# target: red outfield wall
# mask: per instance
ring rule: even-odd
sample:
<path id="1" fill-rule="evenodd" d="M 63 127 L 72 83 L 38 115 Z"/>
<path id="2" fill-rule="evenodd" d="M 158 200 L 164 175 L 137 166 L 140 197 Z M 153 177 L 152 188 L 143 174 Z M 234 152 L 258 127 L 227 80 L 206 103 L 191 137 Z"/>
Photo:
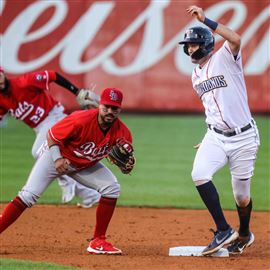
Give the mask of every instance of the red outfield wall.
<path id="1" fill-rule="evenodd" d="M 1 23 L 1 63 L 10 76 L 41 69 L 53 69 L 63 74 L 80 87 L 89 87 L 92 82 L 96 84 L 97 93 L 107 86 L 119 87 L 125 94 L 125 109 L 139 111 L 193 112 L 202 111 L 202 106 L 191 85 L 190 75 L 193 67 L 188 58 L 177 44 L 182 37 L 187 27 L 200 24 L 186 14 L 185 8 L 190 4 L 194 4 L 202 6 L 209 17 L 229 26 L 242 35 L 242 46 L 243 60 L 250 105 L 253 112 L 270 112 L 269 68 L 270 58 L 269 24 L 270 8 L 268 0 L 256 1 L 170 1 L 166 0 L 158 1 L 116 1 L 62 0 L 38 1 L 2 0 L 0 5 Z M 53 86 L 52 91 L 67 105 L 71 108 L 76 104 L 73 97 L 60 89 Z M 221 40 L 217 37 L 217 49 L 221 44 Z"/>

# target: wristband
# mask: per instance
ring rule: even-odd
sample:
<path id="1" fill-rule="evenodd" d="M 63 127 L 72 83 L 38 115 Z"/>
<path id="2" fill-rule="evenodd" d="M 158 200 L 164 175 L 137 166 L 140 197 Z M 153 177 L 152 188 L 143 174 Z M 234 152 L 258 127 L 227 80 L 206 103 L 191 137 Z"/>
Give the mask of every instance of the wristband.
<path id="1" fill-rule="evenodd" d="M 215 31 L 218 25 L 218 23 L 209 19 L 210 18 L 205 17 L 205 19 L 203 23 L 210 28 Z"/>
<path id="2" fill-rule="evenodd" d="M 57 160 L 61 158 L 63 158 L 60 152 L 60 149 L 58 145 L 54 144 L 55 145 L 50 146 L 49 150 L 53 161 L 55 162 Z"/>

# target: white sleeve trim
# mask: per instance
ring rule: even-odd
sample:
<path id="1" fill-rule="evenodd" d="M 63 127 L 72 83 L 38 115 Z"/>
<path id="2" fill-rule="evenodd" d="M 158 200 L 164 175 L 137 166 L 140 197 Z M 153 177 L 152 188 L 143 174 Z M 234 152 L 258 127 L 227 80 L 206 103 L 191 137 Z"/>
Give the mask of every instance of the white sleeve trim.
<path id="1" fill-rule="evenodd" d="M 49 133 L 53 140 L 60 143 L 62 142 L 60 141 L 57 139 L 56 139 L 51 130 L 52 129 L 49 129 Z"/>
<path id="2" fill-rule="evenodd" d="M 47 70 L 45 70 L 46 78 L 46 89 L 48 92 L 49 88 L 49 74 Z"/>

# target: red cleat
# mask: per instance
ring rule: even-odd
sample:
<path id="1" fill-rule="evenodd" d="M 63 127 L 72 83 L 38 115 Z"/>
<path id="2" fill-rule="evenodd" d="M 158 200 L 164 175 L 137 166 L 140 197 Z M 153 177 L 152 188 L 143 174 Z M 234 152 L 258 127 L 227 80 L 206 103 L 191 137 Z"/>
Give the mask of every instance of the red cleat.
<path id="1" fill-rule="evenodd" d="M 103 238 L 96 238 L 90 241 L 87 251 L 91 254 L 103 254 L 114 255 L 118 255 L 122 254 L 122 251 L 119 249 L 115 247 L 110 243 L 105 241 L 105 237 Z"/>

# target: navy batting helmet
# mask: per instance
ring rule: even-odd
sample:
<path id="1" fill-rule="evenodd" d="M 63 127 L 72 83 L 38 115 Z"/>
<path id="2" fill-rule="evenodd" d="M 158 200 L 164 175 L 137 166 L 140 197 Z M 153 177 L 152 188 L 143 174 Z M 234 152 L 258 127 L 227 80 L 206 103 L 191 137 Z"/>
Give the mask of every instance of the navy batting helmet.
<path id="1" fill-rule="evenodd" d="M 183 46 L 184 52 L 188 55 L 189 55 L 188 50 L 188 46 L 186 45 L 190 43 L 199 44 L 199 49 L 193 53 L 191 57 L 194 59 L 198 60 L 209 54 L 214 48 L 214 44 L 215 42 L 214 37 L 211 31 L 206 28 L 200 27 L 194 27 L 190 28 L 186 31 L 184 36 L 184 40 L 179 42 L 179 44 L 184 44 L 184 48 Z"/>

